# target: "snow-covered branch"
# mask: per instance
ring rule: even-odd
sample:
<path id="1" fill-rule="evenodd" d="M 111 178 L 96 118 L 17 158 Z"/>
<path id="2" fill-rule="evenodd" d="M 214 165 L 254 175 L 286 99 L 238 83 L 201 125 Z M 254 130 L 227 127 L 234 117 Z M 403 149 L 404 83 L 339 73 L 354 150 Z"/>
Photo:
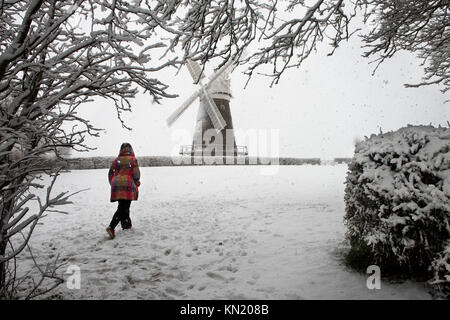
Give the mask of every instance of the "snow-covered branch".
<path id="1" fill-rule="evenodd" d="M 10 261 L 16 263 L 16 256 L 25 249 L 37 223 L 49 209 L 67 204 L 69 195 L 65 194 L 51 195 L 54 180 L 49 186 L 46 197 L 42 200 L 34 194 L 33 188 L 44 187 L 34 182 L 39 175 L 50 174 L 56 178 L 59 169 L 49 162 L 49 156 L 61 157 L 61 150 L 68 147 L 78 150 L 90 150 L 84 142 L 86 135 L 97 135 L 99 130 L 92 126 L 88 120 L 77 116 L 77 107 L 95 97 L 102 97 L 112 101 L 119 118 L 122 111 L 131 110 L 131 101 L 140 90 L 148 94 L 158 103 L 162 99 L 176 96 L 167 91 L 169 86 L 157 80 L 155 73 L 165 68 L 180 65 L 181 60 L 172 57 L 160 60 L 151 58 L 167 44 L 155 35 L 157 31 L 172 32 L 167 25 L 167 19 L 171 14 L 167 6 L 160 3 L 156 9 L 147 8 L 140 0 L 131 4 L 125 1 L 79 0 L 73 2 L 57 1 L 19 0 L 0 2 L 0 260 L 0 298 L 10 296 L 15 287 L 7 276 L 16 277 L 16 272 L 8 273 Z M 30 201 L 39 201 L 39 209 L 32 209 L 29 205 Z M 34 296 L 37 291 L 33 291 L 28 297 Z M 35 289 L 41 286 L 38 280 Z M 72 123 L 71 129 L 65 129 Z"/>

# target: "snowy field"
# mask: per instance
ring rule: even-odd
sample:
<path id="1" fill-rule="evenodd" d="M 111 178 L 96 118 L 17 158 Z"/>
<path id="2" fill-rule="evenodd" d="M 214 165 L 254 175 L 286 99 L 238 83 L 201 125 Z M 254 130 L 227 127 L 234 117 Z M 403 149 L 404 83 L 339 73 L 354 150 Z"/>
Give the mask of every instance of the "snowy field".
<path id="1" fill-rule="evenodd" d="M 159 167 L 141 168 L 142 182 L 138 201 L 133 202 L 130 211 L 134 229 L 124 231 L 118 226 L 115 239 L 110 241 L 105 230 L 116 208 L 116 203 L 110 203 L 107 170 L 82 170 L 61 174 L 54 191 L 71 191 L 91 189 L 74 196 L 72 204 L 65 207 L 69 214 L 51 213 L 38 225 L 31 242 L 35 255 L 42 258 L 59 253 L 67 263 L 79 266 L 81 270 L 81 289 L 71 290 L 64 284 L 47 297 L 71 299 L 431 299 L 424 284 L 408 282 L 399 284 L 382 282 L 380 290 L 369 290 L 366 286 L 367 276 L 349 270 L 340 262 L 345 230 L 343 223 L 344 209 L 344 183 L 347 165 L 325 166 L 281 166 L 276 174 L 264 175 L 264 167 L 257 166 L 181 167 Z"/>

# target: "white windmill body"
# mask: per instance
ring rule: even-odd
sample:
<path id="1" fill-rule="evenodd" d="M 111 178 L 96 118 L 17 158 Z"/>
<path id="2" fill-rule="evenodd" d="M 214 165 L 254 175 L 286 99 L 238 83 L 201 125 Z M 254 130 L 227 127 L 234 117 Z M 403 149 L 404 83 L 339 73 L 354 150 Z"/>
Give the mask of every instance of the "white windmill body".
<path id="1" fill-rule="evenodd" d="M 231 58 L 227 63 L 208 78 L 206 84 L 203 83 L 205 77 L 200 66 L 197 62 L 190 60 L 187 61 L 186 65 L 194 81 L 201 87 L 167 119 L 167 123 L 170 127 L 198 97 L 200 101 L 194 132 L 192 145 L 181 147 L 180 154 L 185 155 L 216 155 L 220 154 L 227 156 L 247 155 L 247 149 L 236 145 L 230 107 L 231 94 L 230 81 L 230 74 L 233 67 Z"/>

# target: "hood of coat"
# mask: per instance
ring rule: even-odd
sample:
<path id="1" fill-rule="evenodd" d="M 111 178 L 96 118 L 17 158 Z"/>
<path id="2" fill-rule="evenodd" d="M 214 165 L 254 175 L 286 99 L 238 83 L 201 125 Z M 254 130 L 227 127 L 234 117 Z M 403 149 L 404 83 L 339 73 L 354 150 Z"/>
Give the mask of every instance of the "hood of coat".
<path id="1" fill-rule="evenodd" d="M 134 152 L 132 147 L 131 144 L 127 143 L 122 143 L 121 148 L 120 146 L 120 151 L 119 156 L 125 156 L 129 155 L 134 156 Z"/>

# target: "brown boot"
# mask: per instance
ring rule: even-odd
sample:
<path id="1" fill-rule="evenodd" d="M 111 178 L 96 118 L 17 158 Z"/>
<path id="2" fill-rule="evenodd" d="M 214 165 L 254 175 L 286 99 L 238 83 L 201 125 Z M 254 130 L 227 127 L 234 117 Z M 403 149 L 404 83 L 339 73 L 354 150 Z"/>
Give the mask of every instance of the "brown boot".
<path id="1" fill-rule="evenodd" d="M 106 230 L 112 240 L 113 239 L 115 238 L 115 233 L 114 229 L 110 228 L 112 227 L 107 227 Z"/>

